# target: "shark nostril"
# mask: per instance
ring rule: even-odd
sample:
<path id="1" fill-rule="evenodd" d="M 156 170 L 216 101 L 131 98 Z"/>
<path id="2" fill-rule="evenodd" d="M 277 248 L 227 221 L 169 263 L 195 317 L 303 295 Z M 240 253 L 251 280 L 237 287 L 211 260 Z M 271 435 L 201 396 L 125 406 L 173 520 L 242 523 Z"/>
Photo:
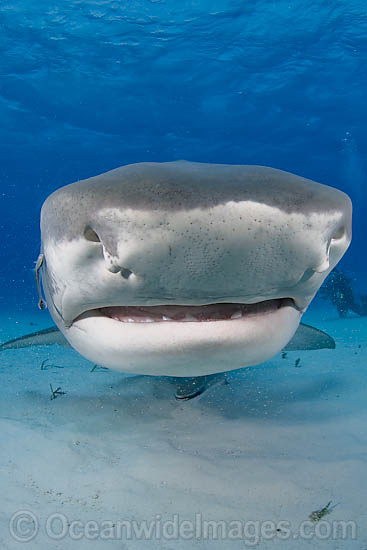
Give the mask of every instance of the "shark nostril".
<path id="1" fill-rule="evenodd" d="M 331 241 L 338 240 L 344 237 L 345 233 L 345 228 L 344 226 L 340 226 L 334 233 L 332 236 Z"/>
<path id="2" fill-rule="evenodd" d="M 315 270 L 310 268 L 311 269 L 306 269 L 302 276 L 299 280 L 297 284 L 303 283 L 307 281 L 315 274 Z"/>
<path id="3" fill-rule="evenodd" d="M 96 242 L 100 243 L 101 241 L 97 233 L 89 226 L 87 226 L 84 231 L 84 235 L 85 239 L 91 242 Z"/>
<path id="4" fill-rule="evenodd" d="M 121 274 L 124 279 L 128 279 L 132 274 L 133 273 L 130 269 L 126 268 L 121 268 Z"/>

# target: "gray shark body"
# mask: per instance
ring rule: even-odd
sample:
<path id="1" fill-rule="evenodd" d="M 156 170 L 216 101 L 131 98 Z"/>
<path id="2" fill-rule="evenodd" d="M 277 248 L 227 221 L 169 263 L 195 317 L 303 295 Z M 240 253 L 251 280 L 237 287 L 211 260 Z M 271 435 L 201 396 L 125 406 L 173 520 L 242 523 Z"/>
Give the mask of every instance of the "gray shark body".
<path id="1" fill-rule="evenodd" d="M 48 309 L 59 330 L 71 346 L 93 362 L 113 369 L 141 374 L 198 377 L 258 364 L 284 349 L 316 349 L 335 346 L 329 336 L 306 325 L 299 326 L 301 318 L 323 281 L 348 248 L 351 237 L 351 202 L 345 194 L 335 189 L 276 169 L 258 166 L 212 165 L 180 161 L 169 163 L 144 163 L 126 166 L 57 190 L 43 204 L 41 216 L 42 249 L 42 282 Z M 43 335 L 51 344 L 53 335 L 61 342 L 59 333 L 53 331 L 32 336 L 40 346 Z M 16 340 L 1 347 L 6 350 L 21 342 Z M 23 342 L 33 342 L 30 335 Z"/>

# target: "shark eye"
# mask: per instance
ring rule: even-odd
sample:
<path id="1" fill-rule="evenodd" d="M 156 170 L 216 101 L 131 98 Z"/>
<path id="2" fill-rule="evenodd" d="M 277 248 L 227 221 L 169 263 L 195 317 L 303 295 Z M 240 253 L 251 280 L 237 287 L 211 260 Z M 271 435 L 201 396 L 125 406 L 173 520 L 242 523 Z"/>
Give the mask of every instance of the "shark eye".
<path id="1" fill-rule="evenodd" d="M 86 240 L 93 242 L 101 242 L 101 241 L 97 233 L 89 226 L 87 226 L 84 231 L 84 236 Z"/>

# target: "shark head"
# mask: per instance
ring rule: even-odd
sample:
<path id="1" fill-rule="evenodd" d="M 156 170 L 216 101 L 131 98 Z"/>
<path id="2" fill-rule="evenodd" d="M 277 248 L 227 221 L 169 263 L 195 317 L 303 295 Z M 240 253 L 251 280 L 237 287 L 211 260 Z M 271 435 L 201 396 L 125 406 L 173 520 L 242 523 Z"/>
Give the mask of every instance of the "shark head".
<path id="1" fill-rule="evenodd" d="M 49 196 L 42 207 L 41 222 L 43 264 L 42 281 L 47 304 L 54 321 L 72 346 L 91 361 L 121 371 L 155 375 L 198 376 L 258 364 L 278 353 L 294 335 L 302 316 L 324 280 L 346 251 L 351 239 L 351 201 L 341 191 L 280 170 L 258 166 L 213 165 L 180 161 L 164 163 L 142 163 L 125 166 L 98 176 L 63 187 Z"/>

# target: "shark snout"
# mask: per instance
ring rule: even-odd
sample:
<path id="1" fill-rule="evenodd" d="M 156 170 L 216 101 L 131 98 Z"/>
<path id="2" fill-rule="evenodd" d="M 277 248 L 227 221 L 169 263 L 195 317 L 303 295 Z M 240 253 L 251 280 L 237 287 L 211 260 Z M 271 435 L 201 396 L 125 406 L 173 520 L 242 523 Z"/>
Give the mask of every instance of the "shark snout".
<path id="1" fill-rule="evenodd" d="M 58 310 L 69 320 L 88 309 L 118 305 L 203 304 L 231 302 L 251 304 L 266 300 L 291 298 L 300 310 L 305 310 L 325 278 L 345 253 L 351 238 L 351 206 L 349 198 L 339 191 L 284 172 L 264 167 L 240 167 L 202 165 L 193 163 L 135 164 L 62 188 L 49 197 L 42 208 L 41 223 L 43 245 L 49 276 L 50 293 Z"/>
<path id="2" fill-rule="evenodd" d="M 292 298 L 300 311 L 305 309 L 324 279 L 343 254 L 350 240 L 347 222 L 342 212 L 324 213 L 306 217 L 298 213 L 286 213 L 265 204 L 242 203 L 221 205 L 206 212 L 194 210 L 179 213 L 114 211 L 100 213 L 81 229 L 75 254 L 66 259 L 74 271 L 73 262 L 77 263 L 81 286 L 86 288 L 85 293 L 96 298 L 94 303 L 103 305 L 185 303 L 237 302 L 252 303 L 279 298 Z"/>

